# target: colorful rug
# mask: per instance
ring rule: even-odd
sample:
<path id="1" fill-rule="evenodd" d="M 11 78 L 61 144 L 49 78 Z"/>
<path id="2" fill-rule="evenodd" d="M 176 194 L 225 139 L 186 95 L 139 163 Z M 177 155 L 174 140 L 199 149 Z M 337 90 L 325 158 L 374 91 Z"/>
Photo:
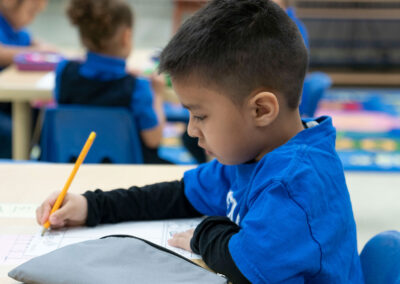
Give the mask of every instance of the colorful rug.
<path id="1" fill-rule="evenodd" d="M 342 89 L 336 88 L 327 91 L 320 103 L 317 111 L 316 116 L 325 115 L 331 116 L 334 124 L 337 129 L 337 138 L 336 147 L 344 166 L 345 170 L 372 171 L 400 171 L 400 89 Z"/>

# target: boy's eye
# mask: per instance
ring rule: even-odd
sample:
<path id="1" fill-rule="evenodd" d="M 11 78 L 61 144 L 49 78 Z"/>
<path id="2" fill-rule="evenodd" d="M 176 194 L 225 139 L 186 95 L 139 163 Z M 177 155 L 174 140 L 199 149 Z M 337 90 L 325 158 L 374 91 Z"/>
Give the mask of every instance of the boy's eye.
<path id="1" fill-rule="evenodd" d="M 207 117 L 205 116 L 195 116 L 194 114 L 193 119 L 194 119 L 198 121 L 202 121 Z"/>

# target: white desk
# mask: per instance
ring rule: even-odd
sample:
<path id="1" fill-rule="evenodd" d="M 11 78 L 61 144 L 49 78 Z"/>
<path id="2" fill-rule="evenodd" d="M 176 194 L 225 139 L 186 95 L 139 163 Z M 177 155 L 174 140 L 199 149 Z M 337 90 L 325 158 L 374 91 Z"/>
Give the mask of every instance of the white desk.
<path id="1" fill-rule="evenodd" d="M 12 158 L 18 160 L 25 160 L 29 159 L 31 128 L 31 102 L 38 100 L 51 100 L 54 86 L 54 81 L 47 84 L 40 84 L 40 82 L 48 72 L 37 72 L 21 71 L 17 70 L 15 66 L 10 66 L 0 73 L 0 102 L 12 102 L 12 108 L 13 131 L 12 136 Z M 152 65 L 150 61 L 151 50 L 136 50 L 128 60 L 128 66 L 132 68 L 141 69 L 145 69 Z"/>
<path id="2" fill-rule="evenodd" d="M 398 203 L 400 199 L 400 174 L 362 173 L 346 173 L 347 179 L 358 229 L 359 251 L 363 247 L 367 240 L 381 231 L 393 229 L 400 230 L 400 207 Z M 60 190 L 72 169 L 72 165 L 27 163 L 5 164 L 0 164 L 0 203 L 31 203 L 40 204 L 48 194 L 56 190 Z M 180 179 L 184 171 L 190 168 L 186 166 L 154 166 L 114 165 L 87 165 L 83 164 L 70 188 L 69 192 L 81 193 L 87 190 L 99 188 L 106 190 L 117 188 L 126 188 L 132 185 L 143 185 L 155 182 Z M 33 216 L 29 218 L 0 218 L 0 233 L 5 234 L 32 234 L 37 232 L 38 226 Z M 2 265 L 0 269 L 0 283 L 15 283 L 7 277 L 7 272 L 15 266 Z"/>

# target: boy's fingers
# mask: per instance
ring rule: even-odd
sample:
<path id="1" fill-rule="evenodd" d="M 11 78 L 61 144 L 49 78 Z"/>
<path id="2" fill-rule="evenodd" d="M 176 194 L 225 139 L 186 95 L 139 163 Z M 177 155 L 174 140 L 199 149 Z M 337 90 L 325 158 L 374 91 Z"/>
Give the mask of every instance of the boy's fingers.
<path id="1" fill-rule="evenodd" d="M 191 251 L 190 244 L 191 239 L 193 235 L 193 233 L 188 231 L 184 232 L 183 232 L 175 234 L 169 241 L 168 239 L 168 244 L 174 247 L 176 247 L 184 249 L 188 251 Z"/>
<path id="2" fill-rule="evenodd" d="M 41 215 L 40 224 L 43 225 L 47 220 L 49 216 L 51 209 L 51 205 L 48 203 L 45 204 L 41 206 L 42 210 Z"/>
<path id="3" fill-rule="evenodd" d="M 54 226 L 64 226 L 66 222 L 67 218 L 68 220 L 70 216 L 68 216 L 70 213 L 70 207 L 67 203 L 65 206 L 63 206 L 56 211 L 50 216 L 49 220 L 51 225 Z"/>
<path id="4" fill-rule="evenodd" d="M 50 196 L 50 197 L 46 199 L 43 203 L 36 211 L 36 215 L 38 223 L 42 225 L 46 222 L 49 216 L 51 210 L 57 198 L 59 193 L 57 192 L 53 192 Z"/>
<path id="5" fill-rule="evenodd" d="M 53 225 L 52 223 L 51 227 L 52 229 L 56 229 L 61 228 L 66 226 L 66 221 L 64 221 L 57 224 L 58 225 Z"/>
<path id="6" fill-rule="evenodd" d="M 175 247 L 179 247 L 179 236 L 178 238 L 175 234 L 171 239 L 168 240 L 168 244 Z"/>

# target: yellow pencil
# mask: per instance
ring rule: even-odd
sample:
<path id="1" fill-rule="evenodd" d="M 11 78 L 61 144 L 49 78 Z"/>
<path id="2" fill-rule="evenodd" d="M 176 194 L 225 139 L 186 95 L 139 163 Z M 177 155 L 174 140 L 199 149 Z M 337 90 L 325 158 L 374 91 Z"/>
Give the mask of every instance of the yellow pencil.
<path id="1" fill-rule="evenodd" d="M 96 136 L 96 132 L 91 132 L 77 160 L 76 161 L 71 173 L 65 184 L 54 205 L 53 206 L 49 216 L 55 212 L 57 210 L 58 210 L 62 203 L 69 188 L 69 187 L 73 180 L 79 168 L 86 156 Z M 50 226 L 50 223 L 48 219 L 45 224 L 42 226 L 44 227 L 41 235 L 43 236 L 46 231 Z"/>

